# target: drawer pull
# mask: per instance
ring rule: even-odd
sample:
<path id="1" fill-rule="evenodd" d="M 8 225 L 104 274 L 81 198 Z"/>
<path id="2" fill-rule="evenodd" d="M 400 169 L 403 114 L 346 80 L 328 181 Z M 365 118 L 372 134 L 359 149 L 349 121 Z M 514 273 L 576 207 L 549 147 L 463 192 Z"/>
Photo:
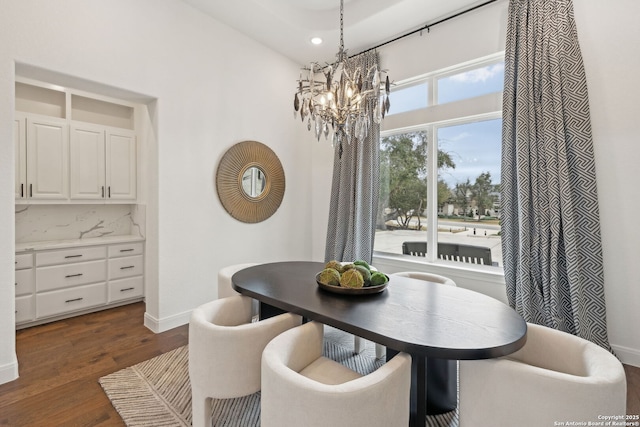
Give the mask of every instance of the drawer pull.
<path id="1" fill-rule="evenodd" d="M 66 275 L 65 278 L 78 277 L 83 275 L 83 273 L 80 273 L 76 274 Z"/>
<path id="2" fill-rule="evenodd" d="M 120 290 L 120 292 L 124 292 L 133 290 L 136 288 L 132 287 L 128 287 L 130 288 L 124 288 Z"/>
<path id="3" fill-rule="evenodd" d="M 121 249 L 120 252 L 129 252 L 135 250 L 132 248 L 128 248 L 130 249 Z"/>
<path id="4" fill-rule="evenodd" d="M 83 297 L 79 297 L 81 298 L 77 298 L 64 301 L 67 303 L 79 301 L 83 300 Z"/>
<path id="5" fill-rule="evenodd" d="M 80 254 L 78 255 L 71 255 L 65 256 L 65 259 L 74 258 L 81 257 L 84 255 Z"/>
<path id="6" fill-rule="evenodd" d="M 121 270 L 135 268 L 135 266 L 133 265 L 129 266 L 126 266 L 120 267 Z"/>

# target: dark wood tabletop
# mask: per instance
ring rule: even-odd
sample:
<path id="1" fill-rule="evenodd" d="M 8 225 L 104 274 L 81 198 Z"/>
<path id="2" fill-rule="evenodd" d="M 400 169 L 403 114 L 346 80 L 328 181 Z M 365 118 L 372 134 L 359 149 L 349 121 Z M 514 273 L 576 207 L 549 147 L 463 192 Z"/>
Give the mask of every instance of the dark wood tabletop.
<path id="1" fill-rule="evenodd" d="M 463 288 L 442 285 L 404 277 L 392 276 L 386 289 L 378 294 L 356 296 L 335 294 L 321 289 L 315 281 L 315 274 L 323 269 L 324 263 L 298 261 L 257 265 L 235 273 L 232 278 L 233 288 L 237 291 L 279 309 L 299 314 L 305 317 L 340 329 L 396 350 L 416 355 L 443 359 L 483 359 L 504 356 L 521 348 L 526 340 L 526 323 L 514 310 L 494 298 Z"/>

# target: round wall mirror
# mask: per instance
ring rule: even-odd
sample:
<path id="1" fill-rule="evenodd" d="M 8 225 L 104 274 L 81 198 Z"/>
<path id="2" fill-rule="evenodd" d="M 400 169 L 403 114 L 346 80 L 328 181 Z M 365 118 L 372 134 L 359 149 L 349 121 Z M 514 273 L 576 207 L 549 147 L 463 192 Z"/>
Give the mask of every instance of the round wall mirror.
<path id="1" fill-rule="evenodd" d="M 285 178 L 282 166 L 278 158 L 270 148 L 258 141 L 245 141 L 232 146 L 223 156 L 219 163 L 216 175 L 216 183 L 218 195 L 223 206 L 231 216 L 243 222 L 250 223 L 260 222 L 270 217 L 280 206 L 285 191 Z"/>

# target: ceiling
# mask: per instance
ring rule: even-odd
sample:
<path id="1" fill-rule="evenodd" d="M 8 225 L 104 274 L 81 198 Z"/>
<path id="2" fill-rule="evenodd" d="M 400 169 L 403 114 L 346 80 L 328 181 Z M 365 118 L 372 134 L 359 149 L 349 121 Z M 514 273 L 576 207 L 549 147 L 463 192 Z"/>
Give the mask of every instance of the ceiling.
<path id="1" fill-rule="evenodd" d="M 340 2 L 335 0 L 182 0 L 208 15 L 230 26 L 293 60 L 301 65 L 314 61 L 321 63 L 333 62 L 339 46 Z M 486 2 L 486 0 L 344 0 L 344 45 L 350 54 L 355 54 L 367 49 L 476 5 Z M 315 36 L 321 37 L 324 41 L 320 46 L 311 45 L 310 39 Z"/>

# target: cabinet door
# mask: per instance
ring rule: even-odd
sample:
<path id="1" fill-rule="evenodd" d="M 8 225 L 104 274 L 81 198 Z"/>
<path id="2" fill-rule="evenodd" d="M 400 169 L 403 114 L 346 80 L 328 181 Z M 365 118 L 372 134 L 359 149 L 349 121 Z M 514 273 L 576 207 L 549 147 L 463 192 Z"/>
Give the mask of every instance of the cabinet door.
<path id="1" fill-rule="evenodd" d="M 14 134 L 15 156 L 15 199 L 21 199 L 26 198 L 26 188 L 27 184 L 26 167 L 26 145 L 25 118 L 22 116 L 16 116 L 14 123 Z"/>
<path id="2" fill-rule="evenodd" d="M 51 199 L 55 200 L 68 199 L 68 129 L 65 120 L 48 118 L 43 120 L 29 117 L 27 121 L 27 167 L 28 197 L 35 199 Z"/>
<path id="3" fill-rule="evenodd" d="M 103 128 L 83 125 L 72 125 L 70 129 L 70 195 L 71 199 L 102 199 L 106 197 L 105 174 L 105 133 Z"/>
<path id="4" fill-rule="evenodd" d="M 35 297 L 32 295 L 27 295 L 25 296 L 17 297 L 15 301 L 15 319 L 16 323 L 20 323 L 34 320 L 35 310 Z"/>
<path id="5" fill-rule="evenodd" d="M 136 139 L 134 133 L 112 131 L 107 131 L 106 152 L 106 165 L 107 199 L 116 200 L 132 200 L 136 198 L 136 194 L 137 176 L 136 171 L 137 167 L 136 146 Z"/>

